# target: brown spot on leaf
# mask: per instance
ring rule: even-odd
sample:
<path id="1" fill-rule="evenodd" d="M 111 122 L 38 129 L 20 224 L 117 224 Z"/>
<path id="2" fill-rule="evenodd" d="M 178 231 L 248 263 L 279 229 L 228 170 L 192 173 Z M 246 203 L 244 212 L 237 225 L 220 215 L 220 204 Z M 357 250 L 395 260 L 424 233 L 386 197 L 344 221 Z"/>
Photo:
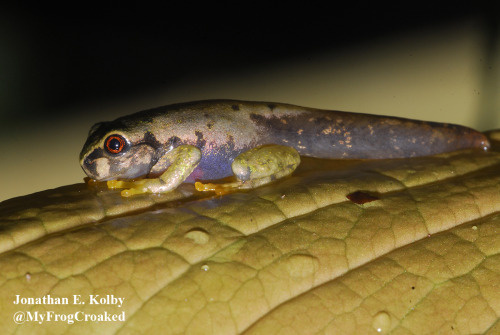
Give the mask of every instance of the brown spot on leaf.
<path id="1" fill-rule="evenodd" d="M 352 193 L 351 193 L 346 196 L 349 200 L 357 204 L 363 204 L 377 200 L 381 199 L 378 195 L 364 191 L 357 191 Z"/>

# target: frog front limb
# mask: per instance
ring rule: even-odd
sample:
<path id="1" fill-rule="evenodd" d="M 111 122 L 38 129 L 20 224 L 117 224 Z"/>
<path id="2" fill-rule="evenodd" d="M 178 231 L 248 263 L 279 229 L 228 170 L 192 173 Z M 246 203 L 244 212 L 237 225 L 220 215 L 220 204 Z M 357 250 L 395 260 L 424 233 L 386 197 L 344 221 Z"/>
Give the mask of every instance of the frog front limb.
<path id="1" fill-rule="evenodd" d="M 135 181 L 125 181 L 113 180 L 106 182 L 109 189 L 119 188 L 128 188 L 121 192 L 121 196 L 128 197 L 136 194 L 149 193 L 165 193 L 175 189 L 192 173 L 200 161 L 201 157 L 201 151 L 197 147 L 190 145 L 181 145 L 162 156 L 151 170 L 157 170 L 162 168 L 162 166 L 169 166 L 158 178 L 146 179 Z"/>
<path id="2" fill-rule="evenodd" d="M 280 145 L 262 145 L 254 148 L 242 153 L 236 157 L 232 164 L 232 170 L 238 181 L 232 183 L 218 184 L 209 183 L 205 184 L 198 182 L 194 184 L 198 191 L 214 191 L 218 194 L 224 194 L 236 189 L 245 189 L 254 188 L 271 182 L 277 179 L 282 178 L 292 173 L 300 163 L 300 157 L 297 151 L 291 147 Z"/>

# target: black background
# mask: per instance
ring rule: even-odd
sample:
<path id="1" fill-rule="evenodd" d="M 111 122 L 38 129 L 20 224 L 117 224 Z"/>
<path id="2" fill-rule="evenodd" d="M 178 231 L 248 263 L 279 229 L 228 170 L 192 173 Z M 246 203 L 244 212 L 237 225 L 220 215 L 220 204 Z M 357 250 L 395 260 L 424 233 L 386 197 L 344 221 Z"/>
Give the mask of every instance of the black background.
<path id="1" fill-rule="evenodd" d="M 424 29 L 432 30 L 451 21 L 460 21 L 469 18 L 479 19 L 487 30 L 495 31 L 496 19 L 494 12 L 480 7 L 455 3 L 453 8 L 421 4 L 369 8 L 362 4 L 352 4 L 347 7 L 334 2 L 325 2 L 321 5 L 302 3 L 281 3 L 229 2 L 209 3 L 185 2 L 181 4 L 166 2 L 156 8 L 146 3 L 130 5 L 110 1 L 97 4 L 81 3 L 80 7 L 40 4 L 22 8 L 2 8 L 0 16 L 0 64 L 1 78 L 0 121 L 5 123 L 27 115 L 33 120 L 52 115 L 74 104 L 111 99 L 132 94 L 139 94 L 158 87 L 166 89 L 185 77 L 217 73 L 221 70 L 228 71 L 302 57 L 321 51 L 339 51 L 364 42 Z"/>

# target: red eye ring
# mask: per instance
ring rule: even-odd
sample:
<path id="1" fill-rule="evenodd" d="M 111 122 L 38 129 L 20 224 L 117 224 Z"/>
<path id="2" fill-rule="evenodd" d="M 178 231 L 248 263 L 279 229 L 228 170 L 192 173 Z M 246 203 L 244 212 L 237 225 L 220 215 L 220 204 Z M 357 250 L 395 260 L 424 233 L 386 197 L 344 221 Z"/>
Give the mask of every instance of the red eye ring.
<path id="1" fill-rule="evenodd" d="M 124 148 L 126 147 L 127 143 L 126 139 L 123 136 L 119 135 L 110 135 L 105 141 L 105 148 L 108 152 L 113 154 L 117 154 L 123 151 Z"/>

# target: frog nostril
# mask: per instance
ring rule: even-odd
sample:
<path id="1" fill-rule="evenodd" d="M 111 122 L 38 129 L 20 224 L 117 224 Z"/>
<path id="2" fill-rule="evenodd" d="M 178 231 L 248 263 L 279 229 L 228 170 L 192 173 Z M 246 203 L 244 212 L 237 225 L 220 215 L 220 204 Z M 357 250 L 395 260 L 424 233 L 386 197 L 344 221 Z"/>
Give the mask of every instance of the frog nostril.
<path id="1" fill-rule="evenodd" d="M 100 149 L 96 149 L 91 152 L 85 157 L 84 157 L 82 161 L 83 165 L 91 165 L 95 164 L 96 160 L 102 157 L 103 156 L 102 153 L 103 150 L 99 148 Z"/>

